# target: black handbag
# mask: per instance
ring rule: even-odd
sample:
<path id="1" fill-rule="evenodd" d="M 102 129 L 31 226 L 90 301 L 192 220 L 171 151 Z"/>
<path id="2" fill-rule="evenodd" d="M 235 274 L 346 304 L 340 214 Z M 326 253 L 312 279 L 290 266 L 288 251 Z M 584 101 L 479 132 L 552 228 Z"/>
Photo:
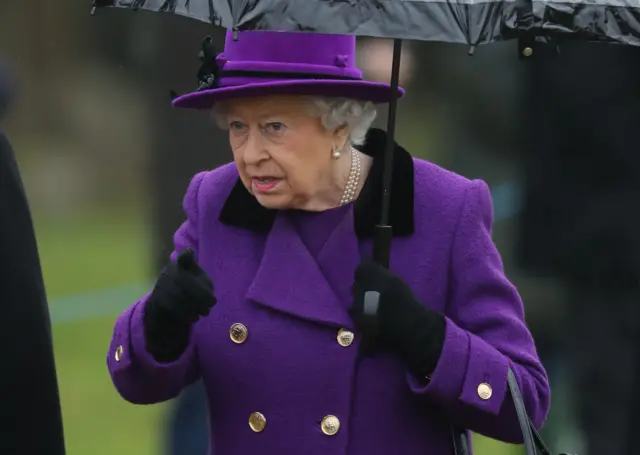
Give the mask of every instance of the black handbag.
<path id="1" fill-rule="evenodd" d="M 549 450 L 531 421 L 527 413 L 518 384 L 513 371 L 509 368 L 507 379 L 509 391 L 515 406 L 517 416 L 523 437 L 525 451 L 526 455 L 552 455 L 551 451 Z M 458 428 L 452 427 L 453 439 L 454 455 L 471 455 L 468 438 L 466 432 Z M 558 455 L 569 455 L 571 454 L 562 453 Z"/>

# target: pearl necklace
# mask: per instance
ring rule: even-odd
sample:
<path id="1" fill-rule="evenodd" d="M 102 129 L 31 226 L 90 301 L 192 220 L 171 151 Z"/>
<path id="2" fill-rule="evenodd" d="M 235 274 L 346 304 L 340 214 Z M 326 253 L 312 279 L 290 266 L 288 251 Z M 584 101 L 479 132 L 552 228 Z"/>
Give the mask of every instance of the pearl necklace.
<path id="1" fill-rule="evenodd" d="M 351 166 L 346 186 L 340 202 L 340 206 L 350 203 L 355 199 L 356 193 L 359 185 L 361 174 L 361 161 L 359 152 L 355 149 L 351 147 Z"/>

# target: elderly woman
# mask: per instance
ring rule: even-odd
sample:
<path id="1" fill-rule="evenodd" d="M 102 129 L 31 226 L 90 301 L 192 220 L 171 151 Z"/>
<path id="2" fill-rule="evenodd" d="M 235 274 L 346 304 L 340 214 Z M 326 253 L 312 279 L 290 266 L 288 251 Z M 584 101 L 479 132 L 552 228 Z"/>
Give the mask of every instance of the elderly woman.
<path id="1" fill-rule="evenodd" d="M 393 234 L 391 272 L 369 261 L 372 232 L 380 211 L 385 132 L 369 128 L 376 114 L 375 105 L 390 98 L 389 85 L 364 81 L 354 63 L 354 37 L 266 32 L 241 32 L 235 41 L 229 34 L 224 51 L 216 60 L 201 90 L 173 100 L 177 107 L 211 109 L 217 123 L 228 129 L 234 163 L 195 175 L 183 200 L 187 219 L 175 234 L 175 252 L 150 294 L 135 303 L 117 319 L 107 361 L 115 387 L 126 400 L 140 405 L 161 402 L 176 397 L 184 387 L 202 377 L 208 395 L 211 449 L 216 455 L 247 454 L 452 455 L 451 426 L 460 427 L 504 441 L 518 441 L 521 435 L 507 388 L 507 369 L 515 371 L 530 418 L 540 427 L 549 409 L 549 384 L 524 321 L 522 301 L 502 270 L 501 260 L 491 238 L 492 204 L 486 183 L 468 180 L 410 155 L 400 145 L 395 147 L 391 215 Z M 361 327 L 364 292 L 380 292 L 377 336 L 373 340 Z M 363 338 L 372 349 L 362 351 Z"/>

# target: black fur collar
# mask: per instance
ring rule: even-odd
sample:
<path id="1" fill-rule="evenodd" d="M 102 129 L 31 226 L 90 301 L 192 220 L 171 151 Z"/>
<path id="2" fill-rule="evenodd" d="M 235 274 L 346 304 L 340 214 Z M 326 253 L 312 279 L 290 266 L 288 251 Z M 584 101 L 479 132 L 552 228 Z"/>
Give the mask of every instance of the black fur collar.
<path id="1" fill-rule="evenodd" d="M 379 222 L 382 197 L 382 177 L 384 165 L 384 151 L 386 143 L 386 132 L 373 127 L 368 133 L 365 143 L 359 150 L 375 159 L 360 196 L 354 206 L 356 232 L 359 238 L 363 239 L 372 237 L 375 225 Z M 408 236 L 414 233 L 414 173 L 412 157 L 404 148 L 396 144 L 395 148 L 391 197 L 390 221 L 394 236 Z M 219 219 L 225 225 L 246 229 L 259 233 L 265 233 L 270 230 L 276 215 L 277 211 L 263 207 L 257 201 L 247 190 L 239 178 L 231 191 L 221 211 Z"/>

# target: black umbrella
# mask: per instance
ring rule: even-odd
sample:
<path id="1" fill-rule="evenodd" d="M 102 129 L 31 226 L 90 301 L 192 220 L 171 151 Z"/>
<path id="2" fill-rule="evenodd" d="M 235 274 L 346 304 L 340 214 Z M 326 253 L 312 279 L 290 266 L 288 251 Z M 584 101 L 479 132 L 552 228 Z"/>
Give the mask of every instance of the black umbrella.
<path id="1" fill-rule="evenodd" d="M 636 45 L 640 44 L 640 4 L 619 0 L 404 0 L 345 0 L 325 1 L 303 0 L 93 0 L 94 7 L 109 6 L 173 13 L 231 29 L 243 30 L 254 29 L 330 33 L 398 39 L 410 39 L 467 44 L 471 46 L 533 35 L 540 36 L 555 36 L 594 41 L 606 41 Z"/>

